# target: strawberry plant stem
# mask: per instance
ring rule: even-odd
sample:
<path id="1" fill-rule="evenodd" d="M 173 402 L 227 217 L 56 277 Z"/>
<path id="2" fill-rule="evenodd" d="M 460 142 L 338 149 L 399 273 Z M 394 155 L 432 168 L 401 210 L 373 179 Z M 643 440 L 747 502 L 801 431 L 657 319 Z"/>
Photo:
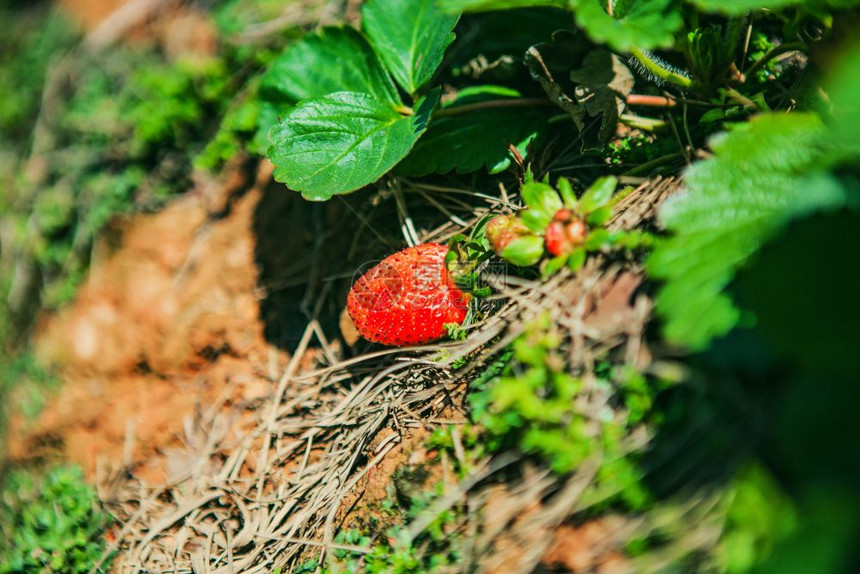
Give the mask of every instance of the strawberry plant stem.
<path id="1" fill-rule="evenodd" d="M 507 99 L 493 100 L 436 110 L 435 117 L 448 117 L 460 115 L 482 110 L 515 107 L 546 106 L 555 105 L 550 100 L 543 98 L 521 98 L 517 99 Z"/>
<path id="2" fill-rule="evenodd" d="M 631 114 L 622 114 L 618 117 L 625 125 L 645 131 L 652 132 L 663 128 L 667 125 L 665 121 L 657 119 L 639 116 Z"/>
<path id="3" fill-rule="evenodd" d="M 670 83 L 685 89 L 696 89 L 700 87 L 693 79 L 682 74 L 661 66 L 659 62 L 649 53 L 637 48 L 632 48 L 631 53 L 642 65 L 648 72 L 668 83 Z"/>
<path id="4" fill-rule="evenodd" d="M 640 94 L 631 94 L 627 96 L 626 101 L 628 105 L 632 105 L 654 107 L 673 107 L 676 105 L 676 101 L 670 98 L 663 96 Z"/>
<path id="5" fill-rule="evenodd" d="M 675 152 L 654 159 L 639 165 L 624 173 L 623 176 L 632 176 L 647 173 L 654 168 L 673 163 L 684 158 L 684 154 L 680 152 Z"/>

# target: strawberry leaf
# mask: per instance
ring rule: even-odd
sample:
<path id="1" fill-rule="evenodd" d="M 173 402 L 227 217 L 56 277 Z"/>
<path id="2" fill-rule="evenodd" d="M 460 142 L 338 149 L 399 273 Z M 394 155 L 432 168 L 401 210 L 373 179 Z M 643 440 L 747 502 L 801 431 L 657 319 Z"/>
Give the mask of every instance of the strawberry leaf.
<path id="1" fill-rule="evenodd" d="M 569 256 L 567 261 L 568 267 L 571 271 L 578 271 L 584 264 L 586 260 L 587 255 L 586 251 L 584 247 L 578 247 L 573 250 Z"/>
<path id="2" fill-rule="evenodd" d="M 402 104 L 397 88 L 366 39 L 354 29 L 343 27 L 327 27 L 315 33 L 308 34 L 290 47 L 272 63 L 261 79 L 259 90 L 260 98 L 259 125 L 258 134 L 255 138 L 255 145 L 263 154 L 268 146 L 267 136 L 272 127 L 278 123 L 280 117 L 299 101 L 321 97 L 335 92 L 348 91 L 371 94 L 381 101 L 397 106 Z"/>
<path id="3" fill-rule="evenodd" d="M 612 218 L 613 212 L 612 208 L 608 206 L 604 206 L 595 210 L 589 214 L 586 221 L 588 225 L 597 227 L 605 225 Z"/>
<path id="4" fill-rule="evenodd" d="M 327 27 L 315 33 L 310 33 L 294 44 L 275 60 L 261 79 L 260 90 L 262 99 L 276 104 L 281 103 L 286 107 L 293 105 L 299 101 L 315 98 L 342 91 L 366 93 L 374 96 L 379 100 L 396 106 L 402 103 L 394 84 L 366 39 L 355 30 L 345 27 Z"/>
<path id="5" fill-rule="evenodd" d="M 590 214 L 607 205 L 610 201 L 617 184 L 616 178 L 612 176 L 600 177 L 583 195 L 580 200 L 580 209 L 583 214 Z"/>
<path id="6" fill-rule="evenodd" d="M 647 262 L 650 275 L 667 281 L 657 298 L 656 309 L 665 319 L 665 334 L 671 342 L 702 350 L 713 338 L 727 333 L 740 319 L 741 313 L 725 290 L 737 269 L 741 268 L 766 240 L 791 219 L 817 210 L 838 208 L 846 203 L 846 191 L 832 175 L 820 170 L 827 153 L 828 135 L 818 116 L 806 113 L 760 115 L 715 138 L 711 145 L 715 158 L 693 164 L 686 177 L 688 191 L 666 200 L 660 210 L 660 221 L 675 235 L 659 245 Z"/>
<path id="7" fill-rule="evenodd" d="M 351 92 L 341 92 L 302 102 L 288 113 L 282 122 L 273 128 L 270 134 L 271 146 L 267 152 L 275 166 L 274 178 L 310 200 L 323 202 L 338 194 L 349 193 L 375 181 L 405 157 L 426 128 L 439 97 L 439 90 L 434 91 L 416 103 L 413 115 L 404 116 L 393 107 L 368 94 Z"/>
<path id="8" fill-rule="evenodd" d="M 436 5 L 436 0 L 368 0 L 362 11 L 364 29 L 378 53 L 398 83 L 404 90 L 413 95 L 433 77 L 441 63 L 446 49 L 454 39 L 453 30 L 459 18 L 459 14 L 452 14 L 441 11 Z"/>
<path id="9" fill-rule="evenodd" d="M 556 212 L 564 206 L 557 192 L 550 186 L 543 183 L 531 182 L 523 185 L 522 190 L 522 198 L 527 207 L 550 219 L 551 219 Z"/>
<path id="10" fill-rule="evenodd" d="M 542 272 L 542 277 L 546 278 L 555 274 L 568 263 L 568 255 L 561 255 L 548 260 L 547 260 Z"/>
<path id="11" fill-rule="evenodd" d="M 574 10 L 576 22 L 593 41 L 606 44 L 617 52 L 626 52 L 635 47 L 642 49 L 672 46 L 675 34 L 684 26 L 679 3 L 674 0 L 629 0 L 616 2 L 612 16 L 605 9 L 606 3 L 598 0 L 570 0 L 575 6 Z"/>
<path id="12" fill-rule="evenodd" d="M 552 214 L 548 214 L 543 211 L 534 209 L 526 209 L 521 212 L 520 217 L 522 222 L 529 230 L 540 233 L 544 233 L 552 218 Z"/>
<path id="13" fill-rule="evenodd" d="M 611 237 L 609 232 L 605 229 L 600 228 L 593 231 L 588 234 L 585 240 L 584 246 L 587 251 L 598 251 L 605 247 L 609 246 L 611 243 Z"/>
<path id="14" fill-rule="evenodd" d="M 571 209 L 575 209 L 579 204 L 574 191 L 568 179 L 564 178 L 559 178 L 556 186 L 566 208 Z"/>
<path id="15" fill-rule="evenodd" d="M 526 157 L 529 143 L 546 131 L 548 118 L 546 111 L 536 107 L 525 107 L 481 109 L 454 116 L 436 117 L 427 132 L 410 154 L 397 168 L 399 173 L 412 176 L 422 176 L 432 173 L 447 173 L 455 170 L 459 173 L 473 172 L 485 168 L 491 175 L 508 169 L 511 163 L 509 144 L 513 144 L 522 156 Z M 454 101 L 444 106 L 442 110 L 454 110 L 461 106 L 490 101 L 516 100 L 521 96 L 514 90 L 492 86 L 482 86 L 462 90 Z"/>

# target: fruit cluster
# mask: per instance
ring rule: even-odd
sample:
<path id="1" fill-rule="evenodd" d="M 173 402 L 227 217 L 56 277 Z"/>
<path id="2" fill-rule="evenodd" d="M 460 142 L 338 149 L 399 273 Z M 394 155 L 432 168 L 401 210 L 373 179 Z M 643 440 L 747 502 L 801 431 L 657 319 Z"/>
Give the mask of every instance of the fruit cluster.
<path id="1" fill-rule="evenodd" d="M 487 222 L 485 234 L 492 248 L 504 259 L 519 266 L 531 266 L 543 261 L 542 266 L 545 274 L 550 274 L 566 264 L 575 271 L 584 263 L 587 252 L 600 250 L 611 243 L 613 238 L 604 227 L 612 216 L 611 198 L 616 187 L 616 178 L 606 177 L 598 180 L 578 200 L 568 180 L 559 179 L 556 190 L 547 183 L 531 182 L 524 184 L 521 197 L 527 208 L 516 215 L 500 215 Z"/>
<path id="2" fill-rule="evenodd" d="M 531 181 L 523 185 L 521 196 L 526 207 L 517 214 L 495 216 L 484 224 L 475 226 L 470 237 L 459 235 L 452 238 L 450 247 L 435 243 L 424 244 L 402 250 L 384 259 L 355 282 L 348 296 L 347 309 L 359 333 L 366 339 L 387 345 L 404 346 L 427 343 L 443 337 L 451 325 L 461 325 L 467 316 L 472 294 L 462 285 L 471 285 L 476 296 L 481 296 L 481 289 L 475 289 L 480 264 L 495 254 L 521 268 L 540 264 L 545 277 L 566 266 L 575 272 L 584 264 L 588 252 L 598 251 L 611 246 L 637 247 L 649 238 L 643 233 L 625 232 L 609 233 L 605 226 L 612 217 L 612 199 L 617 183 L 614 177 L 605 177 L 598 180 L 578 198 L 568 180 L 560 179 L 556 189 L 545 183 Z"/>

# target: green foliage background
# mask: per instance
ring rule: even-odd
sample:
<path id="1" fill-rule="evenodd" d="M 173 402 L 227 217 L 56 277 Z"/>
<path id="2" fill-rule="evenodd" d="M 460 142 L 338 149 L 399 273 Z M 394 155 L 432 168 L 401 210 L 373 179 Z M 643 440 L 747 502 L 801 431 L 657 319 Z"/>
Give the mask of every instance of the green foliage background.
<path id="1" fill-rule="evenodd" d="M 565 370 L 552 321 L 539 321 L 501 353 L 470 385 L 466 463 L 456 470 L 466 477 L 468 462 L 514 450 L 559 476 L 567 476 L 599 453 L 601 462 L 577 520 L 618 512 L 643 521 L 651 530 L 626 549 L 631 559 L 674 553 L 677 568 L 728 571 L 847 571 L 858 561 L 850 543 L 860 511 L 858 462 L 844 442 L 857 434 L 856 362 L 858 273 L 853 265 L 860 199 L 860 78 L 857 40 L 816 53 L 813 36 L 857 21 L 856 2 L 618 0 L 610 12 L 593 0 L 368 0 L 361 29 L 331 25 L 311 32 L 289 28 L 254 46 L 236 40 L 248 26 L 278 15 L 279 1 L 222 2 L 212 9 L 223 42 L 214 57 L 171 60 L 157 51 L 123 47 L 84 56 L 73 52 L 81 37 L 61 16 L 42 7 L 15 15 L 17 25 L 0 38 L 0 201 L 4 225 L 0 295 L 9 302 L 18 281 L 33 281 L 34 300 L 0 306 L 0 393 L 25 383 L 30 390 L 27 411 L 35 411 L 53 383 L 25 347 L 29 325 L 38 309 L 55 309 L 69 302 L 86 273 L 91 245 L 120 217 L 156 209 L 188 189 L 195 170 L 217 171 L 238 156 L 271 157 L 277 179 L 315 202 L 402 177 L 491 188 L 504 178 L 528 181 L 520 193 L 532 234 L 502 256 L 524 268 L 541 263 L 543 274 L 579 269 L 588 255 L 626 241 L 637 249 L 650 247 L 654 235 L 612 237 L 603 229 L 619 179 L 673 173 L 686 161 L 685 189 L 660 210 L 661 238 L 646 263 L 656 301 L 655 347 L 671 348 L 651 373 L 637 373 L 607 358 L 596 367 L 593 392 L 605 393 L 612 415 L 595 428 L 572 404 L 585 382 Z M 101 555 L 106 520 L 78 470 L 61 467 L 39 477 L 17 472 L 7 476 L 0 508 L 0 571 L 86 572 Z M 464 541 L 454 534 L 466 518 L 456 506 L 413 541 L 396 525 L 382 534 L 359 528 L 342 531 L 337 541 L 371 548 L 369 556 L 340 550 L 323 568 L 388 572 L 423 572 L 456 564 Z M 591 217 L 593 243 L 559 261 L 545 258 L 542 232 L 569 198 Z M 643 429 L 661 446 L 688 435 L 697 441 L 671 453 L 686 469 L 660 464 L 661 451 L 627 448 L 626 438 Z M 686 533 L 706 518 L 720 523 L 719 536 L 706 557 L 685 551 Z M 432 485 L 402 507 L 389 503 L 391 522 L 413 520 L 442 493 Z M 634 88 L 636 95 L 673 98 L 676 107 L 647 112 L 621 105 Z M 691 518 L 683 509 L 702 482 L 711 513 Z M 44 89 L 51 71 L 65 64 L 69 80 L 54 95 Z M 449 453 L 456 441 L 448 428 L 435 433 L 428 446 Z M 548 182 L 572 171 L 575 175 L 559 197 Z M 597 62 L 616 72 L 596 82 Z M 803 66 L 778 57 L 799 49 Z M 636 133 L 616 135 L 616 119 Z M 622 86 L 629 68 L 638 73 L 630 87 Z M 746 25 L 752 25 L 750 46 L 741 46 Z M 0 5 L 0 19 L 12 18 L 8 2 Z M 549 179 L 534 182 L 533 168 Z"/>

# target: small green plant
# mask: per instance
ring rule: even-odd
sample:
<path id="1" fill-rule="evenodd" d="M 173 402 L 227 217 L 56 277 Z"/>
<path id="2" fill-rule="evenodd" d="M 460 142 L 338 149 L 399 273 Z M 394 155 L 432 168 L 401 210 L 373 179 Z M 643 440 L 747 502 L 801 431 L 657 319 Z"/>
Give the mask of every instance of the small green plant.
<path id="1" fill-rule="evenodd" d="M 52 469 L 42 477 L 26 471 L 15 471 L 6 477 L 0 501 L 0 573 L 18 573 L 29 572 L 75 574 L 90 572 L 100 560 L 105 549 L 104 532 L 110 521 L 99 507 L 95 493 L 84 481 L 83 473 L 78 467 L 60 466 Z"/>
<path id="2" fill-rule="evenodd" d="M 398 522 L 381 532 L 369 532 L 365 529 L 353 528 L 343 529 L 335 538 L 336 548 L 328 554 L 324 564 L 320 565 L 318 559 L 310 559 L 300 565 L 297 572 L 321 572 L 325 574 L 353 573 L 372 574 L 420 574 L 437 572 L 460 562 L 460 555 L 457 549 L 461 541 L 455 532 L 462 513 L 456 509 L 446 510 L 429 523 L 426 528 L 413 539 L 404 523 L 413 520 L 443 494 L 443 484 L 437 483 L 419 492 L 404 504 L 398 502 L 399 498 L 392 494 L 382 503 L 387 515 Z"/>
<path id="3" fill-rule="evenodd" d="M 484 429 L 484 442 L 489 453 L 516 447 L 543 461 L 557 473 L 564 474 L 574 471 L 588 458 L 598 456 L 601 462 L 595 479 L 583 498 L 583 505 L 597 507 L 619 500 L 632 509 L 642 509 L 650 500 L 650 495 L 642 479 L 642 472 L 637 465 L 639 453 L 626 451 L 624 440 L 631 430 L 647 420 L 657 391 L 641 374 L 626 371 L 617 373 L 607 365 L 606 379 L 593 380 L 591 393 L 606 394 L 622 406 L 618 414 L 603 420 L 594 420 L 577 406 L 576 398 L 584 389 L 584 380 L 567 373 L 560 353 L 561 337 L 547 316 L 530 325 L 527 332 L 513 344 L 511 360 L 500 375 L 478 382 L 469 396 L 473 420 Z"/>

